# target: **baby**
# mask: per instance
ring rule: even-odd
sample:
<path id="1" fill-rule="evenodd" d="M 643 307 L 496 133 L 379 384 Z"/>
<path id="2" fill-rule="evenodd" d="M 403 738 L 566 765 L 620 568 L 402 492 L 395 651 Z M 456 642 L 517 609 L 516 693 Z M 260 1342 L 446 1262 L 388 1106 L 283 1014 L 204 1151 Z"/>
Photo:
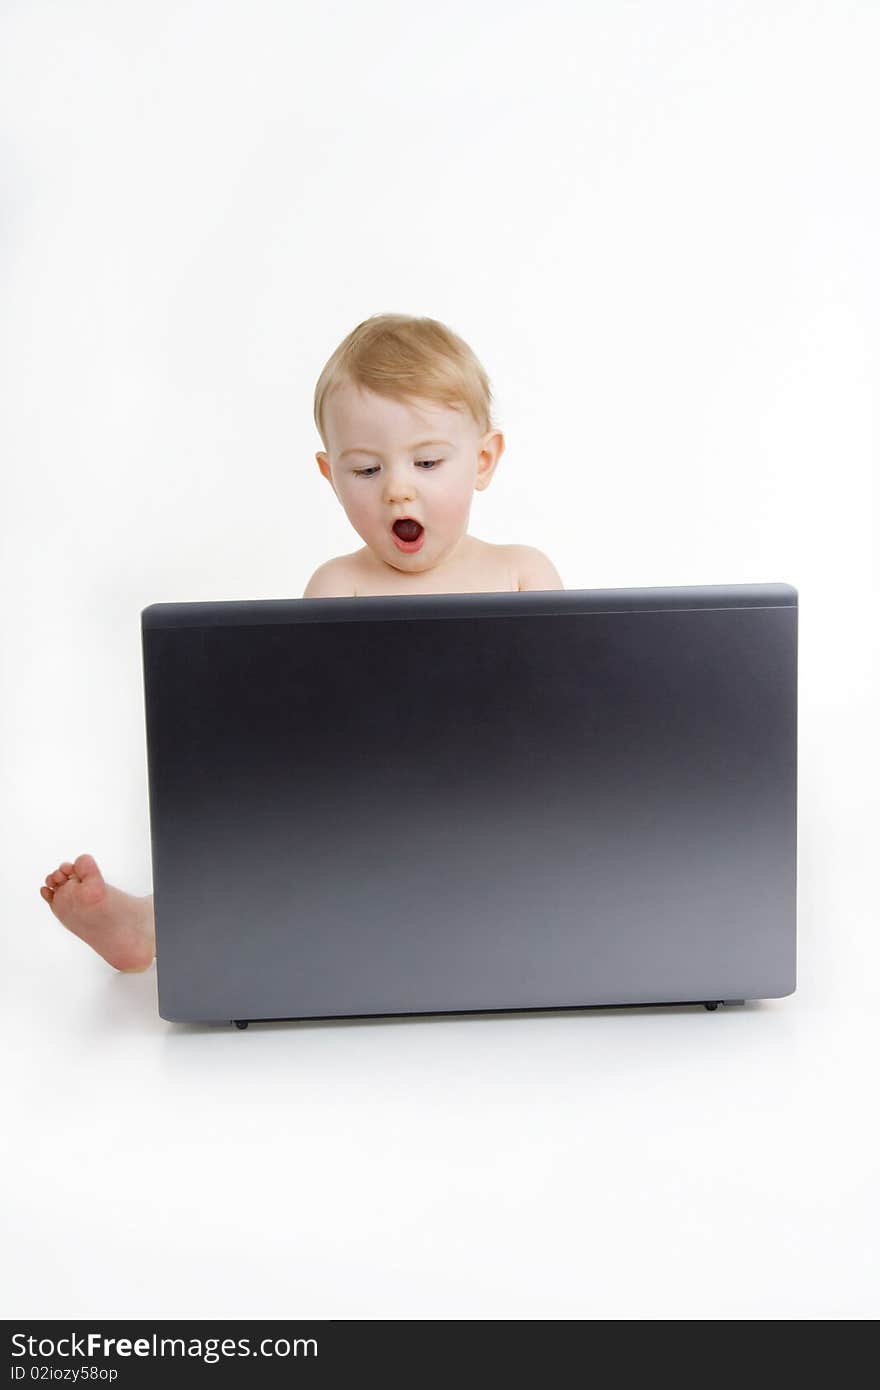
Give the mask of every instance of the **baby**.
<path id="1" fill-rule="evenodd" d="M 320 375 L 315 392 L 314 417 L 325 450 L 316 454 L 317 464 L 364 544 L 360 550 L 326 561 L 310 578 L 303 594 L 305 599 L 378 595 L 563 589 L 557 569 L 543 553 L 529 546 L 490 544 L 467 534 L 473 493 L 487 489 L 504 448 L 503 434 L 491 423 L 491 391 L 486 373 L 467 344 L 443 324 L 431 319 L 388 314 L 373 316 L 356 327 L 334 352 Z M 143 971 L 154 961 L 155 943 L 152 896 L 135 897 L 106 883 L 93 857 L 83 854 L 50 873 L 39 891 L 57 918 L 119 971 Z"/>

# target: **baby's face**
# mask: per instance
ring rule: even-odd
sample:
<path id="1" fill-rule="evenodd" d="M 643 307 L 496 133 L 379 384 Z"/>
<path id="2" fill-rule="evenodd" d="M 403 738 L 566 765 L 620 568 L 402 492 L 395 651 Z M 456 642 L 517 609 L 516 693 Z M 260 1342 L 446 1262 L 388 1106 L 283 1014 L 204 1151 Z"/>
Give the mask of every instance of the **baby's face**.
<path id="1" fill-rule="evenodd" d="M 505 445 L 500 430 L 482 434 L 469 411 L 420 400 L 413 405 L 395 401 L 345 382 L 330 395 L 326 409 L 327 452 L 315 455 L 322 473 L 330 482 L 353 527 L 376 557 L 399 571 L 416 574 L 431 569 L 452 556 L 466 534 L 473 494 L 486 488 Z M 423 528 L 414 541 L 399 538 L 392 528 L 394 521 L 410 517 Z"/>

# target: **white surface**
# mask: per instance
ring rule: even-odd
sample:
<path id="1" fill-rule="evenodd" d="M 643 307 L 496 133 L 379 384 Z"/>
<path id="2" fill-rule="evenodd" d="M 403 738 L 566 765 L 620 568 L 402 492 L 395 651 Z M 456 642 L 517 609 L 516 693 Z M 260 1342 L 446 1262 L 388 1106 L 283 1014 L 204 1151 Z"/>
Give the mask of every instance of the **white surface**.
<path id="1" fill-rule="evenodd" d="M 686 1009 L 256 1025 L 243 1032 L 168 1025 L 157 1018 L 154 974 L 118 976 L 18 895 L 22 939 L 5 1007 L 6 1055 L 14 1060 L 5 1183 L 15 1261 L 3 1299 L 9 1316 L 653 1317 L 877 1317 L 878 1311 L 877 983 L 880 967 L 869 860 L 876 834 L 851 772 L 862 749 L 852 724 L 811 720 L 802 752 L 800 990 L 789 999 L 720 1010 Z"/>
<path id="2" fill-rule="evenodd" d="M 874 4 L 447 5 L 441 25 L 388 2 L 321 12 L 289 5 L 11 5 L 0 18 L 0 156 L 8 213 L 2 263 L 3 671 L 5 1133 L 3 1137 L 6 1316 L 873 1317 L 878 1316 L 877 923 L 876 607 L 877 189 L 872 170 L 880 104 L 873 72 L 880 18 Z M 138 613 L 150 601 L 298 596 L 317 563 L 359 544 L 316 466 L 311 392 L 327 356 L 359 319 L 390 308 L 440 317 L 468 339 L 489 370 L 508 447 L 492 485 L 473 505 L 474 534 L 544 548 L 569 586 L 786 581 L 800 589 L 800 982 L 792 999 L 741 1008 L 256 1026 L 244 1033 L 168 1026 L 155 1013 L 155 975 L 118 976 L 60 928 L 37 892 L 46 872 L 87 849 L 112 881 L 141 894 L 151 888 Z M 217 894 L 235 865 L 217 864 Z"/>

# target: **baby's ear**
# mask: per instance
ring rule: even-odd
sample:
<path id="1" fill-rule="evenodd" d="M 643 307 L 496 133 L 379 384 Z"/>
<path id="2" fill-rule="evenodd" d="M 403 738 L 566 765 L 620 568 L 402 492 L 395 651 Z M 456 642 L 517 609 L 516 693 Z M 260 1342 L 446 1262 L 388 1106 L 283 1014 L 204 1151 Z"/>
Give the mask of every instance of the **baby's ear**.
<path id="1" fill-rule="evenodd" d="M 483 437 L 481 442 L 476 484 L 476 490 L 480 491 L 485 489 L 489 484 L 505 447 L 504 436 L 500 430 L 493 430 Z"/>
<path id="2" fill-rule="evenodd" d="M 327 454 L 323 452 L 317 452 L 316 458 L 320 471 L 330 484 L 334 492 L 334 495 L 339 499 L 337 490 L 333 481 Z"/>

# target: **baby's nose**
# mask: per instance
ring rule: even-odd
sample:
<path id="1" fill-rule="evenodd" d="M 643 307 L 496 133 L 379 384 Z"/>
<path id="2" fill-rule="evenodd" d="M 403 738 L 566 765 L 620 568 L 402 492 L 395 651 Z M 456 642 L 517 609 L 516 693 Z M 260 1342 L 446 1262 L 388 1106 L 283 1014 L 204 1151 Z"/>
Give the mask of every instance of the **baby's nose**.
<path id="1" fill-rule="evenodd" d="M 398 503 L 404 500 L 412 500 L 414 489 L 412 480 L 405 477 L 389 477 L 385 490 L 386 500 L 390 503 Z"/>

